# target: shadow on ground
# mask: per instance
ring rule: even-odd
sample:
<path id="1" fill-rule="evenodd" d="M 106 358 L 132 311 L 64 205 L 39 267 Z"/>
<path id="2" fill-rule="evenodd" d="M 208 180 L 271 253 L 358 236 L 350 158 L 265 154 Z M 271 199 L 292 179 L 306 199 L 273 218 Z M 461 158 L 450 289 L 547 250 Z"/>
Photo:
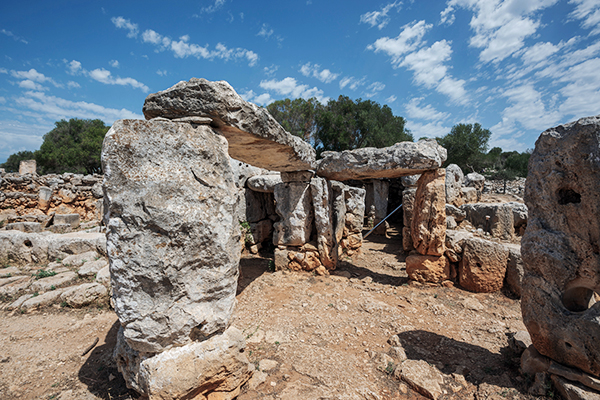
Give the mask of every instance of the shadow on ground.
<path id="1" fill-rule="evenodd" d="M 400 332 L 398 335 L 408 358 L 416 360 L 423 360 L 436 367 L 445 374 L 451 374 L 463 369 L 462 373 L 467 380 L 474 385 L 479 385 L 483 383 L 504 387 L 514 388 L 523 394 L 527 394 L 527 388 L 523 383 L 518 370 L 519 366 L 516 356 L 509 347 L 501 348 L 500 354 L 494 353 L 482 347 L 472 344 L 455 340 L 432 332 L 421 330 Z"/>
<path id="2" fill-rule="evenodd" d="M 78 377 L 81 382 L 88 386 L 88 390 L 96 396 L 106 400 L 121 400 L 138 399 L 140 394 L 127 388 L 124 380 L 121 374 L 118 370 L 112 356 L 116 344 L 117 334 L 120 325 L 117 320 L 110 329 L 106 336 L 104 344 L 96 347 L 92 350 L 84 364 L 79 371 Z"/>

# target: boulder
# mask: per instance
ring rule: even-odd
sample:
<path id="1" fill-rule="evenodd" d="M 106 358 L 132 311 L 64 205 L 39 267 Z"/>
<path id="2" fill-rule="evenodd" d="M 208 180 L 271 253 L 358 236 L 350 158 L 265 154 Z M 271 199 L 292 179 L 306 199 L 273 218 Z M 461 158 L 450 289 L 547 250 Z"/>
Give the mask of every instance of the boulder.
<path id="1" fill-rule="evenodd" d="M 276 175 L 272 174 L 267 175 L 257 175 L 249 178 L 246 182 L 248 188 L 254 191 L 268 193 L 273 193 L 276 185 L 282 182 L 280 173 Z"/>
<path id="2" fill-rule="evenodd" d="M 89 251 L 83 253 L 75 254 L 68 256 L 61 260 L 61 263 L 66 266 L 73 266 L 78 267 L 83 265 L 88 262 L 98 260 L 101 256 L 95 251 Z"/>
<path id="3" fill-rule="evenodd" d="M 513 206 L 508 203 L 477 203 L 461 205 L 460 209 L 466 213 L 466 218 L 475 228 L 480 228 L 489 233 L 494 237 L 506 240 L 510 240 L 514 235 L 514 221 Z"/>
<path id="4" fill-rule="evenodd" d="M 446 204 L 445 208 L 446 210 L 446 215 L 451 217 L 458 223 L 462 222 L 466 217 L 466 212 L 451 204 Z"/>
<path id="5" fill-rule="evenodd" d="M 445 169 L 436 169 L 438 170 L 424 172 L 419 180 L 415 196 L 414 209 L 419 211 L 413 213 L 413 217 L 411 223 L 411 234 L 414 247 L 421 255 L 433 255 L 440 256 L 444 254 L 445 248 L 446 226 L 446 217 L 445 206 L 446 202 L 445 189 Z"/>
<path id="6" fill-rule="evenodd" d="M 523 321 L 531 336 L 533 344 L 540 353 L 564 365 L 578 368 L 592 375 L 600 377 L 600 303 L 594 303 L 594 293 L 600 293 L 600 223 L 597 217 L 600 211 L 600 116 L 582 119 L 547 130 L 540 135 L 530 159 L 524 199 L 529 212 L 527 228 L 521 242 L 524 271 L 521 298 Z"/>
<path id="7" fill-rule="evenodd" d="M 58 274 L 37 280 L 31 284 L 31 290 L 35 292 L 48 291 L 61 285 L 69 283 L 73 281 L 78 277 L 77 273 L 71 271 L 67 271 Z"/>
<path id="8" fill-rule="evenodd" d="M 444 382 L 444 376 L 437 368 L 431 365 L 426 360 L 416 360 L 408 359 L 401 364 L 401 378 L 416 391 L 428 398 L 433 400 L 437 400 L 443 393 L 441 386 Z"/>
<path id="9" fill-rule="evenodd" d="M 148 119 L 163 117 L 170 119 L 193 116 L 208 117 L 212 119 L 211 126 L 226 138 L 229 143 L 229 153 L 233 158 L 254 166 L 275 171 L 293 171 L 314 169 L 316 153 L 312 146 L 298 137 L 286 132 L 265 109 L 243 100 L 226 81 L 211 82 L 205 79 L 192 78 L 187 82 L 181 81 L 169 89 L 147 96 L 143 108 L 144 116 Z"/>
<path id="10" fill-rule="evenodd" d="M 431 256 L 416 254 L 410 255 L 406 258 L 406 271 L 410 280 L 417 281 L 423 283 L 440 283 L 446 280 L 450 279 L 450 269 L 449 260 L 443 256 Z"/>
<path id="11" fill-rule="evenodd" d="M 458 206 L 462 205 L 465 202 L 462 198 L 462 188 L 464 180 L 464 175 L 462 170 L 457 164 L 451 164 L 446 167 L 446 176 L 445 180 L 446 192 L 446 203 Z"/>
<path id="12" fill-rule="evenodd" d="M 105 300 L 108 296 L 108 292 L 105 286 L 96 282 L 91 283 L 87 283 L 67 288 L 60 295 L 61 300 L 65 302 L 71 307 L 78 308 L 97 302 Z"/>
<path id="13" fill-rule="evenodd" d="M 475 172 L 471 172 L 465 176 L 464 186 L 471 187 L 475 189 L 477 194 L 477 201 L 479 201 L 481 197 L 484 188 L 485 182 L 485 177 L 480 174 Z"/>
<path id="14" fill-rule="evenodd" d="M 459 282 L 462 287 L 468 290 L 479 293 L 488 293 L 500 290 L 503 286 L 504 280 L 506 273 L 509 251 L 503 244 L 473 237 L 464 240 L 462 258 L 459 268 Z"/>
<path id="15" fill-rule="evenodd" d="M 68 224 L 74 229 L 78 228 L 80 224 L 80 218 L 79 214 L 56 214 L 54 217 L 54 224 L 58 225 L 61 224 Z"/>
<path id="16" fill-rule="evenodd" d="M 21 160 L 19 166 L 19 175 L 34 174 L 36 174 L 37 165 L 36 164 L 36 160 Z"/>
<path id="17" fill-rule="evenodd" d="M 236 217 L 237 191 L 227 152 L 227 141 L 208 126 L 163 121 L 118 120 L 114 123 L 104 139 L 102 154 L 106 208 L 107 244 L 115 310 L 129 346 L 136 351 L 157 353 L 173 346 L 182 346 L 224 331 L 228 326 L 234 308 L 241 249 L 239 223 Z"/>
<path id="18" fill-rule="evenodd" d="M 481 196 L 478 193 L 475 188 L 469 187 L 464 187 L 461 189 L 462 193 L 462 197 L 465 203 L 474 203 L 480 200 Z"/>
<path id="19" fill-rule="evenodd" d="M 239 393 L 239 389 L 252 375 L 253 369 L 244 352 L 245 342 L 243 332 L 231 326 L 222 334 L 216 335 L 202 342 L 195 342 L 179 347 L 174 347 L 156 355 L 138 352 L 130 348 L 121 328 L 118 334 L 114 355 L 119 370 L 124 376 L 127 386 L 136 390 L 150 399 L 171 399 L 175 400 L 196 399 L 234 399 Z"/>
<path id="20" fill-rule="evenodd" d="M 447 157 L 446 149 L 438 145 L 434 139 L 426 139 L 415 142 L 401 142 L 385 148 L 362 148 L 340 152 L 322 152 L 322 159 L 318 161 L 316 171 L 317 175 L 333 180 L 369 179 L 396 178 L 409 175 L 413 175 L 440 168 Z"/>
<path id="21" fill-rule="evenodd" d="M 301 246 L 310 241 L 310 238 L 314 216 L 311 201 L 310 184 L 305 182 L 283 182 L 276 185 L 274 193 L 276 205 L 276 211 L 281 220 L 274 224 L 274 231 L 273 241 L 275 245 L 296 246 Z"/>
<path id="22" fill-rule="evenodd" d="M 42 224 L 38 222 L 17 222 L 13 223 L 10 223 L 6 225 L 6 230 L 17 230 L 28 233 L 37 233 L 42 232 Z"/>

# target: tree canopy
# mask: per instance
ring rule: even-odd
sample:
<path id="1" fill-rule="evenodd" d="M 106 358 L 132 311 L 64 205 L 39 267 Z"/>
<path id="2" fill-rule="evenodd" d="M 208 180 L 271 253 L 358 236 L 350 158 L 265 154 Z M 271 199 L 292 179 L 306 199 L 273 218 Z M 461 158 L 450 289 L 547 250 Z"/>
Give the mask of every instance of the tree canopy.
<path id="1" fill-rule="evenodd" d="M 103 139 L 109 129 L 101 120 L 75 119 L 55 121 L 55 128 L 44 135 L 40 149 L 34 152 L 26 151 L 11 155 L 2 166 L 9 171 L 18 171 L 20 161 L 26 159 L 36 159 L 38 172 L 42 174 L 71 172 L 76 173 L 89 174 L 102 172 L 100 158 Z"/>
<path id="2" fill-rule="evenodd" d="M 491 133 L 488 129 L 484 129 L 479 123 L 471 124 L 461 124 L 453 126 L 450 133 L 441 138 L 437 138 L 438 143 L 443 147 L 447 149 L 448 157 L 445 166 L 452 164 L 457 164 L 464 172 L 469 172 L 481 170 L 484 166 L 485 162 L 484 158 L 486 154 Z"/>
<path id="3" fill-rule="evenodd" d="M 298 99 L 293 100 L 287 99 L 274 102 L 267 106 L 268 111 L 286 130 L 302 138 L 314 146 L 319 154 L 324 151 L 340 151 L 364 147 L 386 147 L 402 141 L 413 141 L 413 136 L 405 127 L 405 121 L 402 117 L 394 116 L 391 109 L 386 105 L 382 106 L 370 100 L 353 100 L 346 96 L 340 96 L 337 100 L 329 100 L 327 104 L 323 105 L 313 98 L 308 100 Z"/>

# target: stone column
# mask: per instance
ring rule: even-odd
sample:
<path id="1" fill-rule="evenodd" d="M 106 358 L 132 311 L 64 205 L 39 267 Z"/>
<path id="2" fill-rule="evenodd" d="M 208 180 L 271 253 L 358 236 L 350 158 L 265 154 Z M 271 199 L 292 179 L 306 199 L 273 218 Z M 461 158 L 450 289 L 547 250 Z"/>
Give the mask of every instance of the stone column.
<path id="1" fill-rule="evenodd" d="M 250 376 L 246 356 L 239 353 L 245 345 L 242 334 L 229 326 L 235 303 L 240 253 L 240 231 L 236 216 L 237 194 L 227 152 L 227 142 L 206 125 L 194 127 L 190 124 L 165 121 L 119 120 L 113 124 L 104 141 L 102 155 L 106 200 L 107 250 L 109 257 L 115 310 L 121 323 L 115 357 L 128 385 L 151 399 L 185 399 L 215 391 L 227 398 L 235 397 L 235 392 Z M 226 375 L 207 385 L 216 370 L 227 371 Z"/>
<path id="2" fill-rule="evenodd" d="M 411 224 L 411 237 L 415 248 L 419 254 L 410 256 L 407 260 L 407 271 L 410 279 L 440 283 L 450 278 L 449 263 L 445 256 L 446 218 L 445 169 L 440 169 L 424 172 L 419 179 L 415 195 L 413 212 Z"/>
<path id="3" fill-rule="evenodd" d="M 382 221 L 387 215 L 388 209 L 389 181 L 385 180 L 373 180 L 373 204 L 375 207 L 375 216 L 374 225 L 376 225 Z M 389 228 L 389 224 L 386 221 L 377 228 L 373 233 L 380 235 L 386 235 L 387 229 Z"/>

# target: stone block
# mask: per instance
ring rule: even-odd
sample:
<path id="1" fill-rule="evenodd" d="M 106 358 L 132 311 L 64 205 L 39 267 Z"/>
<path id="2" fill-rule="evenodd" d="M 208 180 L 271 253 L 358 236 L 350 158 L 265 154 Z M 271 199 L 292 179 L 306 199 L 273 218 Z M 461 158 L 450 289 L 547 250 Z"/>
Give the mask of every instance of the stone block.
<path id="1" fill-rule="evenodd" d="M 418 252 L 423 255 L 433 255 L 440 256 L 444 254 L 445 248 L 446 226 L 446 215 L 445 206 L 446 202 L 445 189 L 445 169 L 438 169 L 433 171 L 427 171 L 421 175 L 415 195 L 415 200 L 413 208 L 413 217 L 411 223 L 411 232 L 413 245 Z"/>
<path id="2" fill-rule="evenodd" d="M 273 193 L 276 185 L 283 182 L 282 181 L 280 174 L 275 175 L 259 175 L 248 178 L 246 184 L 251 190 L 259 192 L 268 193 Z"/>
<path id="3" fill-rule="evenodd" d="M 70 307 L 78 308 L 97 302 L 105 301 L 108 296 L 108 292 L 105 286 L 96 282 L 91 283 L 87 283 L 67 288 L 60 295 L 61 300 L 67 303 Z"/>
<path id="4" fill-rule="evenodd" d="M 36 174 L 37 167 L 36 160 L 21 160 L 19 166 L 19 175 L 32 174 Z"/>
<path id="5" fill-rule="evenodd" d="M 80 215 L 78 214 L 55 214 L 54 219 L 54 224 L 58 225 L 63 224 L 68 224 L 70 225 L 72 229 L 76 229 L 79 227 L 80 221 Z"/>
<path id="6" fill-rule="evenodd" d="M 444 256 L 429 256 L 416 254 L 414 255 L 409 255 L 406 259 L 406 271 L 410 280 L 417 281 L 423 283 L 440 283 L 446 280 L 450 279 L 450 267 L 449 260 Z"/>
<path id="7" fill-rule="evenodd" d="M 459 166 L 455 164 L 451 164 L 446 167 L 446 176 L 445 180 L 446 192 L 446 203 L 451 204 L 455 206 L 459 206 L 463 204 L 464 200 L 462 196 L 462 189 L 464 180 L 464 176 L 463 172 Z"/>
<path id="8" fill-rule="evenodd" d="M 462 258 L 459 268 L 459 282 L 462 287 L 468 290 L 479 293 L 488 293 L 500 290 L 503 286 L 506 273 L 509 251 L 502 243 L 498 243 L 478 238 L 469 238 L 464 240 Z"/>
<path id="9" fill-rule="evenodd" d="M 314 216 L 311 202 L 312 198 L 310 191 L 310 184 L 303 182 L 289 182 L 276 185 L 274 193 L 276 205 L 276 211 L 281 220 L 274 224 L 274 233 L 273 240 L 275 245 L 294 246 L 301 246 L 310 241 L 310 238 Z"/>

